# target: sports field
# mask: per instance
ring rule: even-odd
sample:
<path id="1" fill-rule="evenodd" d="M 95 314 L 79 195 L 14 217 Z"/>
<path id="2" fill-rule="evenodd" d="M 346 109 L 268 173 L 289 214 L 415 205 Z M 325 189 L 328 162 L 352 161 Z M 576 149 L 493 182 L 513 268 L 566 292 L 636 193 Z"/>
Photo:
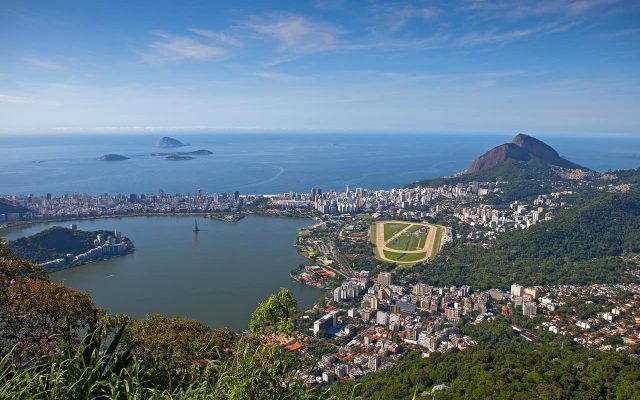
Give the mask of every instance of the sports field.
<path id="1" fill-rule="evenodd" d="M 435 256 L 440 249 L 443 227 L 436 225 L 425 223 L 419 223 L 400 221 L 381 221 L 372 225 L 371 230 L 371 240 L 375 247 L 376 256 L 384 261 L 397 263 L 408 264 L 425 261 Z"/>

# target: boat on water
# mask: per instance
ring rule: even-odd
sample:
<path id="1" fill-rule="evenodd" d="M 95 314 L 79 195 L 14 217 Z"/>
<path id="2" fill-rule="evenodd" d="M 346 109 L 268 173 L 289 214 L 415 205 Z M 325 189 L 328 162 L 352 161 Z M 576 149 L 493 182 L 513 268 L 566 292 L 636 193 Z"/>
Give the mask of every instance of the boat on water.
<path id="1" fill-rule="evenodd" d="M 194 220 L 194 227 L 193 232 L 199 232 L 200 230 L 197 223 L 197 220 Z"/>

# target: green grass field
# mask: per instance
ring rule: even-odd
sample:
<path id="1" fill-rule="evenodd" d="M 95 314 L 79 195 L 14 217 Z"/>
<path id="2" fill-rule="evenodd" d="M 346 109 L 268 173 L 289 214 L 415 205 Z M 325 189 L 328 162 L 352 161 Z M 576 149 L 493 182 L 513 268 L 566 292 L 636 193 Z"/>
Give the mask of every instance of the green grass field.
<path id="1" fill-rule="evenodd" d="M 400 262 L 414 262 L 420 260 L 426 256 L 426 252 L 416 253 L 401 253 L 386 251 L 384 251 L 384 255 L 389 259 Z"/>
<path id="2" fill-rule="evenodd" d="M 390 223 L 384 225 L 384 240 L 386 241 L 388 240 L 403 229 L 407 227 L 410 224 L 404 223 Z"/>
<path id="3" fill-rule="evenodd" d="M 377 235 L 377 226 L 376 224 L 372 224 L 370 228 L 370 242 L 375 246 Z"/>
<path id="4" fill-rule="evenodd" d="M 436 235 L 434 247 L 436 249 L 434 255 L 432 255 L 432 258 L 435 258 L 435 256 L 440 249 L 441 243 L 442 241 L 443 229 L 442 227 L 438 227 L 436 233 Z"/>
<path id="5" fill-rule="evenodd" d="M 403 251 L 412 251 L 416 250 L 420 248 L 421 243 L 423 248 L 426 241 L 428 230 L 421 231 L 424 227 L 420 225 L 414 225 L 404 231 L 402 235 L 395 239 L 394 241 L 387 244 L 387 247 L 394 250 Z"/>

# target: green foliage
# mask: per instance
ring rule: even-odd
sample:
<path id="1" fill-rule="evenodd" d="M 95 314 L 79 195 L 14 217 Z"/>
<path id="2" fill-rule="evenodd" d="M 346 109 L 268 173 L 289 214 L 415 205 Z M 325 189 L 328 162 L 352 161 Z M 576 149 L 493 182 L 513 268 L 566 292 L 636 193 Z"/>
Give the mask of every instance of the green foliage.
<path id="1" fill-rule="evenodd" d="M 124 337 L 127 344 L 135 345 L 135 354 L 146 368 L 152 370 L 151 374 L 156 385 L 160 387 L 174 388 L 188 383 L 200 375 L 202 365 L 211 360 L 218 360 L 229 355 L 238 340 L 238 335 L 228 329 L 210 329 L 203 323 L 185 318 L 167 317 L 160 315 L 153 315 L 141 320 L 130 320 Z"/>
<path id="2" fill-rule="evenodd" d="M 60 361 L 50 361 L 26 367 L 17 367 L 8 356 L 0 360 L 0 399 L 31 400 L 35 399 L 56 400 L 112 399 L 119 400 L 131 399 L 168 400 L 196 399 L 227 400 L 246 400 L 259 399 L 270 400 L 311 398 L 295 373 L 298 362 L 298 358 L 276 345 L 263 346 L 250 339 L 245 339 L 234 344 L 233 355 L 223 360 L 208 360 L 202 364 L 202 373 L 192 378 L 187 385 L 172 389 L 156 386 L 155 370 L 145 367 L 142 361 L 129 356 L 126 349 L 122 352 L 115 351 L 120 345 L 117 333 L 110 345 L 104 343 L 99 347 L 107 349 L 98 353 L 90 352 L 94 355 L 85 360 L 83 350 Z"/>
<path id="3" fill-rule="evenodd" d="M 131 354 L 132 348 L 122 349 L 120 341 L 125 327 L 121 327 L 115 334 L 110 343 L 95 332 L 88 334 L 76 352 L 70 352 L 63 357 L 53 357 L 23 366 L 12 361 L 12 354 L 7 354 L 0 362 L 0 399 L 45 399 L 49 400 L 60 399 L 118 399 L 143 398 L 146 389 L 143 384 L 143 375 L 139 364 Z"/>
<path id="4" fill-rule="evenodd" d="M 562 348 L 549 344 L 534 344 L 522 341 L 518 342 L 501 341 L 497 346 L 482 344 L 461 351 L 455 350 L 443 354 L 437 353 L 422 359 L 418 353 L 409 354 L 393 369 L 365 376 L 356 383 L 341 382 L 331 388 L 331 393 L 338 398 L 350 397 L 352 392 L 364 399 L 410 399 L 416 393 L 430 392 L 434 386 L 444 384 L 448 389 L 434 392 L 433 399 L 529 399 L 533 398 L 556 399 L 596 399 L 600 398 L 633 399 L 640 397 L 640 361 L 624 353 L 606 353 L 579 348 Z"/>
<path id="5" fill-rule="evenodd" d="M 626 279 L 624 275 L 629 266 L 619 257 L 627 253 L 636 253 L 640 251 L 640 193 L 631 191 L 623 194 L 602 193 L 561 212 L 552 220 L 535 225 L 525 230 L 507 232 L 499 237 L 494 248 L 488 249 L 475 246 L 468 246 L 460 242 L 445 246 L 440 256 L 431 265 L 418 265 L 405 272 L 409 277 L 421 280 L 428 270 L 427 280 L 436 285 L 468 284 L 477 289 L 487 289 L 493 287 L 507 288 L 512 282 L 520 282 L 527 285 L 613 283 Z"/>
<path id="6" fill-rule="evenodd" d="M 99 314 L 89 296 L 72 289 L 51 283 L 37 272 L 22 277 L 17 273 L 31 270 L 28 263 L 24 264 L 16 260 L 0 260 L 0 320 L 0 356 L 4 356 L 13 349 L 12 356 L 27 359 L 50 357 L 72 348 L 78 341 L 78 334 L 83 330 L 88 328 L 97 321 Z"/>
<path id="7" fill-rule="evenodd" d="M 295 329 L 295 325 L 297 309 L 297 303 L 289 290 L 285 288 L 281 288 L 279 292 L 270 296 L 267 300 L 260 304 L 252 314 L 248 329 L 255 334 L 277 334 L 290 335 Z"/>
<path id="8" fill-rule="evenodd" d="M 555 172 L 550 165 L 534 156 L 529 161 L 521 161 L 513 159 L 509 159 L 495 166 L 483 169 L 474 173 L 461 175 L 454 177 L 430 179 L 416 182 L 407 186 L 411 187 L 422 186 L 435 187 L 445 185 L 454 185 L 458 183 L 469 183 L 473 181 L 484 182 L 492 182 L 497 180 L 522 183 L 529 182 L 542 182 L 561 181 L 562 179 Z"/>

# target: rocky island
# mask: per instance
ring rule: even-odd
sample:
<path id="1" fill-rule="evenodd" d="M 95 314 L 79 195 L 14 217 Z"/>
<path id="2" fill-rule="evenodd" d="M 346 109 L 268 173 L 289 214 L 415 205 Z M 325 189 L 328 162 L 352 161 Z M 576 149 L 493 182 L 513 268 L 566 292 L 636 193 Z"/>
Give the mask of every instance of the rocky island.
<path id="1" fill-rule="evenodd" d="M 156 146 L 162 148 L 172 148 L 183 147 L 187 145 L 178 140 L 170 137 L 163 137 L 163 138 L 159 140 Z"/>
<path id="2" fill-rule="evenodd" d="M 117 154 L 107 154 L 102 156 L 98 159 L 101 161 L 118 161 L 127 160 L 130 158 L 125 156 Z"/>

